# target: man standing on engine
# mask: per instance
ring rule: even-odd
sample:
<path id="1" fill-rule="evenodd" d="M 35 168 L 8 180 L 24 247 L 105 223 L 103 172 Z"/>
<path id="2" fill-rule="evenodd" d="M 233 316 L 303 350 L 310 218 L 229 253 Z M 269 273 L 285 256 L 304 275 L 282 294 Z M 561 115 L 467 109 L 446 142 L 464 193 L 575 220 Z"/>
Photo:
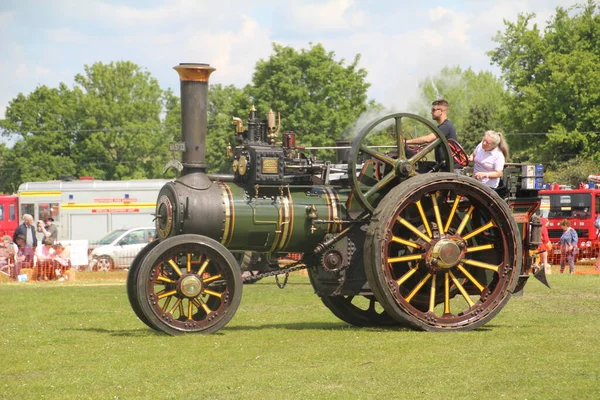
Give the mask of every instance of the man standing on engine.
<path id="1" fill-rule="evenodd" d="M 431 114 L 432 119 L 436 121 L 440 130 L 447 139 L 452 139 L 458 142 L 457 134 L 454 126 L 450 120 L 449 120 L 447 115 L 449 104 L 446 100 L 442 99 L 432 102 Z M 433 142 L 437 137 L 436 133 L 430 132 L 429 134 L 411 139 L 406 140 L 406 145 L 414 145 L 427 144 Z M 438 162 L 444 159 L 441 146 L 438 146 L 435 150 L 435 157 Z"/>

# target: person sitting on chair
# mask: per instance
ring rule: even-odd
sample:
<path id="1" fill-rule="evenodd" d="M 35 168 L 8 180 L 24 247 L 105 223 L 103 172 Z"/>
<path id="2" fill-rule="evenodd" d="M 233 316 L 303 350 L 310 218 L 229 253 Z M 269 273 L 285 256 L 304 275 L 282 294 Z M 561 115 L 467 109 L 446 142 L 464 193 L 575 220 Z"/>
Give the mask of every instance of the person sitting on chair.
<path id="1" fill-rule="evenodd" d="M 14 264 L 14 259 L 16 252 L 16 246 L 12 242 L 10 236 L 6 235 L 2 237 L 2 241 L 0 244 L 0 268 L 4 270 L 4 267 L 9 268 Z M 9 270 L 11 273 L 11 277 L 14 277 L 14 272 L 8 268 L 7 275 Z"/>
<path id="2" fill-rule="evenodd" d="M 26 239 L 24 235 L 17 235 L 15 240 L 17 247 L 17 252 L 15 258 L 15 277 L 21 273 L 21 268 L 33 268 L 36 260 L 35 255 L 35 249 L 31 246 L 26 243 Z"/>
<path id="3" fill-rule="evenodd" d="M 473 177 L 490 187 L 497 188 L 503 175 L 505 162 L 509 155 L 509 149 L 508 145 L 504 139 L 502 133 L 489 130 L 484 133 L 482 141 L 476 147 L 469 160 L 474 161 Z"/>

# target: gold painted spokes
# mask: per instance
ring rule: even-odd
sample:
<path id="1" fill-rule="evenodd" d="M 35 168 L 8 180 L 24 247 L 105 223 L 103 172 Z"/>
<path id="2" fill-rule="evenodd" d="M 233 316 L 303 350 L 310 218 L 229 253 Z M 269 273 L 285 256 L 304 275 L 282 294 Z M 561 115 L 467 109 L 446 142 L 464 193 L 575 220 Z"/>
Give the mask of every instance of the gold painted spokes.
<path id="1" fill-rule="evenodd" d="M 466 200 L 465 196 L 445 195 L 435 192 L 410 204 L 397 216 L 391 229 L 393 233 L 388 244 L 387 264 L 400 294 L 404 301 L 420 310 L 444 316 L 457 315 L 474 306 L 478 303 L 487 286 L 486 275 L 475 270 L 486 270 L 498 273 L 499 265 L 471 258 L 474 254 L 497 251 L 495 243 L 483 243 L 490 229 L 495 227 L 495 222 L 491 219 L 478 227 L 469 224 L 473 217 L 474 207 L 465 201 L 463 208 L 458 207 L 460 200 Z M 407 220 L 403 215 L 410 216 Z M 436 310 L 438 304 L 442 305 Z"/>
<path id="2" fill-rule="evenodd" d="M 159 302 L 158 306 L 164 312 L 171 314 L 177 320 L 191 321 L 206 318 L 220 306 L 224 290 L 224 282 L 222 282 L 222 274 L 211 264 L 212 260 L 203 254 L 187 252 L 182 254 L 178 254 L 167 260 L 158 270 L 158 274 L 155 280 L 155 288 Z M 216 283 L 221 280 L 220 284 Z"/>
<path id="3" fill-rule="evenodd" d="M 367 231 L 365 258 L 367 277 L 376 297 L 390 315 L 400 321 L 406 321 L 419 328 L 429 330 L 469 330 L 486 322 L 506 303 L 517 281 L 522 257 L 519 231 L 507 205 L 495 192 L 468 177 L 447 173 L 433 173 L 414 176 L 393 189 L 378 206 L 373 220 Z"/>
<path id="4" fill-rule="evenodd" d="M 134 276 L 128 279 L 128 294 L 134 310 L 143 322 L 152 328 L 170 335 L 178 335 L 184 333 L 213 333 L 225 326 L 232 318 L 240 304 L 242 287 L 241 273 L 237 262 L 234 257 L 222 244 L 208 237 L 192 234 L 183 234 L 162 239 L 149 250 L 134 266 Z"/>

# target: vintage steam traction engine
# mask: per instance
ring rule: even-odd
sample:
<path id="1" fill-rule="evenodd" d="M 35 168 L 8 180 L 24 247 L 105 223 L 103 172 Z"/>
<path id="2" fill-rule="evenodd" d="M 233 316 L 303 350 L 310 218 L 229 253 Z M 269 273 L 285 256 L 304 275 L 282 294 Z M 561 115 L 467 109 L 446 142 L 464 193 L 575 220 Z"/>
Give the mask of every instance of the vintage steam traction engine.
<path id="1" fill-rule="evenodd" d="M 506 168 L 507 189 L 503 196 L 469 177 L 454 172 L 452 159 L 464 160 L 464 150 L 449 143 L 433 123 L 416 115 L 397 113 L 372 121 L 358 134 L 349 152 L 340 151 L 337 164 L 317 161 L 296 145 L 294 132 L 283 132 L 283 145 L 277 145 L 278 130 L 273 113 L 261 121 L 252 110 L 246 128 L 240 119 L 234 119 L 238 143 L 234 149 L 231 175 L 209 176 L 205 162 L 206 102 L 209 76 L 215 69 L 205 64 L 182 64 L 176 67 L 181 83 L 183 153 L 181 177 L 161 188 L 157 202 L 156 221 L 158 239 L 143 249 L 131 265 L 127 284 L 128 298 L 137 316 L 151 328 L 173 335 L 184 333 L 213 333 L 229 323 L 240 303 L 243 284 L 240 267 L 232 252 L 253 252 L 263 259 L 292 252 L 304 254 L 299 263 L 260 275 L 275 275 L 306 267 L 315 292 L 336 316 L 353 325 L 364 326 L 400 324 L 429 331 L 471 330 L 484 324 L 503 308 L 513 292 L 524 284 L 530 271 L 528 251 L 539 243 L 539 231 L 529 222 L 539 203 L 536 190 L 530 190 L 520 183 L 519 168 Z M 404 144 L 403 121 L 421 124 L 439 136 L 433 143 L 408 154 Z M 371 136 L 390 126 L 396 143 L 384 150 L 371 144 Z"/>

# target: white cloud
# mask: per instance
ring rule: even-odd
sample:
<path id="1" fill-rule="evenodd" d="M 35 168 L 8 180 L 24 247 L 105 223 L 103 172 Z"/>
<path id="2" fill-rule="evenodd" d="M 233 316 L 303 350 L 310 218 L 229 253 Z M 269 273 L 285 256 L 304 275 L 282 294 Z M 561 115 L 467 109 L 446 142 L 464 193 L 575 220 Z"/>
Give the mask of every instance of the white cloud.
<path id="1" fill-rule="evenodd" d="M 289 2 L 289 12 L 285 13 L 287 27 L 301 33 L 321 33 L 343 31 L 348 31 L 366 26 L 367 17 L 365 12 L 352 9 L 354 2 L 350 0 L 331 0 L 321 3 L 295 1 Z"/>
<path id="2" fill-rule="evenodd" d="M 180 62 L 207 62 L 217 69 L 210 82 L 241 87 L 249 83 L 257 60 L 270 57 L 273 41 L 299 49 L 308 47 L 308 43 L 322 43 L 326 50 L 335 52 L 336 58 L 351 61 L 357 53 L 362 55 L 360 65 L 368 70 L 367 80 L 373 84 L 368 94 L 394 111 L 404 111 L 416 95 L 418 83 L 437 73 L 445 66 L 459 66 L 477 71 L 484 69 L 499 73 L 484 53 L 496 47 L 490 38 L 499 30 L 504 31 L 503 18 L 515 22 L 519 12 L 537 12 L 536 20 L 543 27 L 557 6 L 569 7 L 575 0 L 462 0 L 460 10 L 450 2 L 433 1 L 426 3 L 384 0 L 370 2 L 347 0 L 290 0 L 286 2 L 233 0 L 214 2 L 187 0 L 145 2 L 141 0 L 129 0 L 126 6 L 102 0 L 50 0 L 46 3 L 29 0 L 22 0 L 8 12 L 0 12 L 0 70 L 3 78 L 0 82 L 0 107 L 4 107 L 20 92 L 29 93 L 40 83 L 55 87 L 61 81 L 71 83 L 73 76 L 83 70 L 83 64 L 121 60 L 130 60 L 147 69 L 164 87 L 179 88 L 178 75 L 170 68 Z M 23 34 L 23 27 L 30 27 L 28 35 Z"/>

